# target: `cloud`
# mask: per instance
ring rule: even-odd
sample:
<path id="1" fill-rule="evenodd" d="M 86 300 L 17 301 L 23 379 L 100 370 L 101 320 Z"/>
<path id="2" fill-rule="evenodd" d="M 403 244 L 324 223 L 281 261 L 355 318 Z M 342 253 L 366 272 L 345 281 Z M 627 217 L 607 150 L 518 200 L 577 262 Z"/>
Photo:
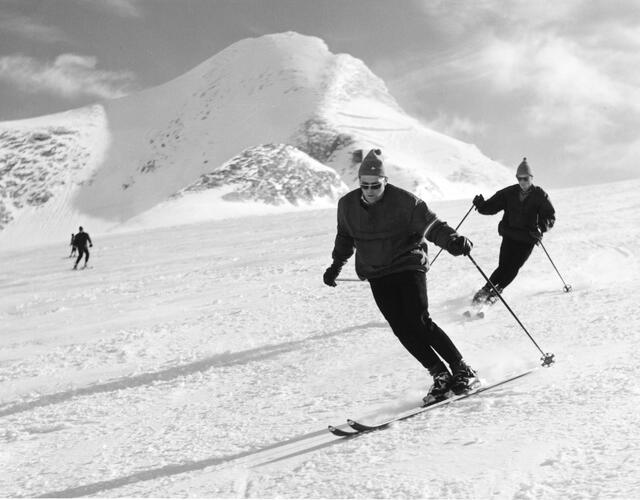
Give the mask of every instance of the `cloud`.
<path id="1" fill-rule="evenodd" d="M 115 98 L 125 96 L 135 84 L 135 76 L 130 72 L 115 72 L 96 69 L 97 61 L 95 57 L 72 54 L 62 54 L 52 63 L 39 61 L 35 59 L 21 55 L 16 55 L 0 57 L 0 80 L 14 84 L 22 91 L 33 93 L 45 92 L 70 99 L 82 96 L 89 96 L 99 98 Z"/>
<path id="2" fill-rule="evenodd" d="M 447 114 L 443 112 L 439 112 L 437 118 L 425 122 L 426 126 L 432 129 L 450 136 L 463 139 L 467 137 L 479 136 L 485 133 L 487 127 L 485 123 L 472 120 L 468 117 L 464 117 L 453 114 Z"/>
<path id="3" fill-rule="evenodd" d="M 601 165 L 630 172 L 635 170 L 633 157 L 638 151 L 637 131 L 640 126 L 640 10 L 633 0 L 603 1 L 566 0 L 562 2 L 519 0 L 504 2 L 500 0 L 416 0 L 424 17 L 425 30 L 431 35 L 424 48 L 406 56 L 403 61 L 391 60 L 377 63 L 382 73 L 397 75 L 386 82 L 399 99 L 409 103 L 433 124 L 447 130 L 456 130 L 456 117 L 463 117 L 461 133 L 469 135 L 469 140 L 487 144 L 500 156 L 512 156 L 515 151 L 536 149 L 540 155 L 570 171 L 579 172 L 587 165 Z M 476 130 L 474 120 L 482 124 Z"/>
<path id="4" fill-rule="evenodd" d="M 526 103 L 521 107 L 527 118 L 526 126 L 532 133 L 543 134 L 553 129 L 567 126 L 578 127 L 584 131 L 593 132 L 609 124 L 611 111 L 628 107 L 627 98 L 630 90 L 613 77 L 603 66 L 602 62 L 596 62 L 575 42 L 560 38 L 546 37 L 526 37 L 517 41 L 494 40 L 488 44 L 476 60 L 478 71 L 481 67 L 494 91 L 508 93 L 520 92 L 527 94 Z"/>
<path id="5" fill-rule="evenodd" d="M 63 31 L 55 27 L 42 24 L 26 16 L 0 13 L 0 31 L 17 35 L 28 39 L 46 43 L 65 42 L 70 42 L 70 37 Z"/>
<path id="6" fill-rule="evenodd" d="M 85 4 L 99 9 L 126 18 L 135 18 L 142 17 L 141 0 L 78 0 Z"/>

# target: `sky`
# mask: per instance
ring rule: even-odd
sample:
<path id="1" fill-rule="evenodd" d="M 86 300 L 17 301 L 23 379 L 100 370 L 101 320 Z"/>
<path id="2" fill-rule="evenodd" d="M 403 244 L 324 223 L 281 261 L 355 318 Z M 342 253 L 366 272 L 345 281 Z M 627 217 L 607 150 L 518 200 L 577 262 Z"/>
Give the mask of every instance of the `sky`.
<path id="1" fill-rule="evenodd" d="M 403 109 L 437 131 L 476 145 L 488 156 L 514 169 L 525 155 L 540 186 L 559 187 L 619 180 L 638 176 L 635 160 L 640 152 L 640 4 L 632 0 L 608 1 L 451 1 L 405 0 L 398 2 L 379 0 L 0 0 L 0 121 L 20 119 L 72 109 L 104 99 L 115 98 L 164 83 L 188 71 L 238 40 L 289 30 L 322 38 L 333 53 L 348 53 L 360 59 L 383 80 Z"/>

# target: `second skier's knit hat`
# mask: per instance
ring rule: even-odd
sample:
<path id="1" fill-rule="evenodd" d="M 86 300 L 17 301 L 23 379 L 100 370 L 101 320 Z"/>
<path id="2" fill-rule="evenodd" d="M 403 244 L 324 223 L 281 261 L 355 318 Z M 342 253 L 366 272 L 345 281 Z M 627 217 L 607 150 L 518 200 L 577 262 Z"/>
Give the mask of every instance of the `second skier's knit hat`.
<path id="1" fill-rule="evenodd" d="M 381 177 L 386 177 L 386 174 L 383 162 L 382 161 L 381 154 L 382 154 L 380 149 L 371 149 L 364 158 L 359 168 L 358 175 L 360 176 L 365 175 L 369 175 Z"/>
<path id="2" fill-rule="evenodd" d="M 522 161 L 517 168 L 516 177 L 533 176 L 531 169 L 528 164 L 527 161 L 526 156 Z"/>

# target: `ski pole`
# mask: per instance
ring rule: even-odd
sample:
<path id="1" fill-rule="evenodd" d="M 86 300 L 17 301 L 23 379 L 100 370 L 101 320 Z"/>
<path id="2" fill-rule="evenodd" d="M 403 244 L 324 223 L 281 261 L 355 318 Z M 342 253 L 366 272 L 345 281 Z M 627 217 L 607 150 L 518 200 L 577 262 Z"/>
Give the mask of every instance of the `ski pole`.
<path id="1" fill-rule="evenodd" d="M 554 263 L 542 242 L 542 240 L 539 240 L 540 245 L 549 259 L 552 265 L 560 278 L 564 285 L 564 288 L 563 288 L 565 292 L 570 292 L 572 289 L 571 285 L 569 285 L 565 282 Z"/>
<path id="2" fill-rule="evenodd" d="M 355 282 L 359 282 L 364 281 L 356 278 L 336 278 L 335 282 L 336 281 L 340 281 Z"/>
<path id="3" fill-rule="evenodd" d="M 457 231 L 469 214 L 470 214 L 474 207 L 473 203 L 472 205 L 466 214 L 462 219 L 455 229 Z M 440 249 L 432 261 L 431 260 L 430 266 L 432 266 L 442 251 L 443 250 L 441 247 Z"/>
<path id="4" fill-rule="evenodd" d="M 485 279 L 491 286 L 493 290 L 505 306 L 513 316 L 524 331 L 539 351 L 543 355 L 541 359 L 543 361 L 542 366 L 549 366 L 554 363 L 554 354 L 549 353 L 545 353 L 536 342 L 513 311 L 506 302 L 502 296 L 491 281 L 482 270 L 470 254 L 468 256 L 478 270 Z"/>

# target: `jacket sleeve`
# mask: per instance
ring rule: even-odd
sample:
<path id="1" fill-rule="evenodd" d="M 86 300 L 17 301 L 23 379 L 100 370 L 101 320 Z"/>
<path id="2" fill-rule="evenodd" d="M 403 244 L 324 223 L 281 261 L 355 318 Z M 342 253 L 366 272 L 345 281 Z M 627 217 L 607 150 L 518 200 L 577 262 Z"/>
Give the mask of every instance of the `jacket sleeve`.
<path id="1" fill-rule="evenodd" d="M 449 226 L 446 222 L 442 221 L 429 209 L 424 201 L 421 201 L 416 208 L 420 213 L 420 216 L 425 225 L 423 229 L 425 238 L 440 247 L 446 249 L 447 246 L 452 237 L 457 234 L 454 229 Z"/>
<path id="2" fill-rule="evenodd" d="M 543 233 L 549 230 L 554 226 L 555 222 L 555 210 L 546 192 L 541 189 L 542 201 L 538 211 L 538 225 L 542 233 Z"/>
<path id="3" fill-rule="evenodd" d="M 506 197 L 503 189 L 494 194 L 491 198 L 487 199 L 483 205 L 478 208 L 478 212 L 484 215 L 493 215 L 506 208 Z"/>
<path id="4" fill-rule="evenodd" d="M 339 203 L 338 207 L 337 226 L 337 232 L 332 253 L 333 264 L 341 268 L 354 253 L 354 242 L 353 238 L 349 232 L 346 224 L 343 203 Z"/>

